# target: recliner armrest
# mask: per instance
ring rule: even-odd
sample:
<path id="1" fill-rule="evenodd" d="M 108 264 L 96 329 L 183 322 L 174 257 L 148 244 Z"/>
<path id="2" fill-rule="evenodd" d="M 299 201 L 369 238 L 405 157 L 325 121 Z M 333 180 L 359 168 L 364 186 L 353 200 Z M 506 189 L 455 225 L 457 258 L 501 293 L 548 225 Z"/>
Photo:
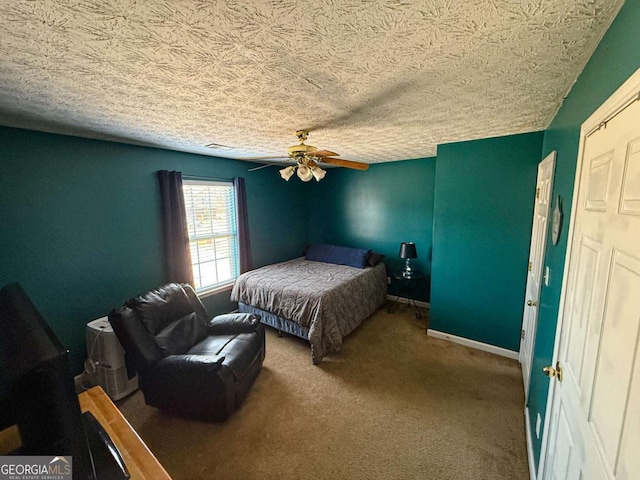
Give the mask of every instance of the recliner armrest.
<path id="1" fill-rule="evenodd" d="M 260 316 L 252 313 L 233 313 L 231 314 L 226 314 L 218 315 L 211 320 L 208 326 L 208 333 L 211 335 L 235 334 L 244 333 L 250 333 L 256 331 L 256 327 L 260 324 Z"/>
<path id="2" fill-rule="evenodd" d="M 157 377 L 169 377 L 176 378 L 176 375 L 190 377 L 195 374 L 205 374 L 215 372 L 224 362 L 226 356 L 213 354 L 205 355 L 178 354 L 180 355 L 171 355 L 160 360 L 155 366 L 153 370 L 153 375 Z"/>

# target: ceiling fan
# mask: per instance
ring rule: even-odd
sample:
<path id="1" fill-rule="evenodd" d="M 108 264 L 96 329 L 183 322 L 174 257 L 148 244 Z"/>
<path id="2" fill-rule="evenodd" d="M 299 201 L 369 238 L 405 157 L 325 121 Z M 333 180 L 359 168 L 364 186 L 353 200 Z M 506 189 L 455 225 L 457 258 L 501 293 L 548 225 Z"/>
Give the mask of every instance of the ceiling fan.
<path id="1" fill-rule="evenodd" d="M 278 171 L 282 178 L 287 181 L 296 173 L 301 180 L 307 182 L 314 178 L 319 182 L 326 175 L 326 171 L 321 168 L 319 164 L 333 165 L 348 168 L 359 170 L 367 170 L 370 166 L 365 163 L 349 160 L 337 158 L 340 154 L 326 150 L 320 150 L 314 146 L 305 144 L 309 133 L 307 130 L 299 130 L 295 132 L 301 144 L 290 146 L 288 149 L 288 158 L 296 163 Z M 280 156 L 273 157 L 262 157 L 246 158 L 242 160 L 260 160 L 284 158 Z M 271 164 L 249 169 L 252 171 L 271 166 Z"/>

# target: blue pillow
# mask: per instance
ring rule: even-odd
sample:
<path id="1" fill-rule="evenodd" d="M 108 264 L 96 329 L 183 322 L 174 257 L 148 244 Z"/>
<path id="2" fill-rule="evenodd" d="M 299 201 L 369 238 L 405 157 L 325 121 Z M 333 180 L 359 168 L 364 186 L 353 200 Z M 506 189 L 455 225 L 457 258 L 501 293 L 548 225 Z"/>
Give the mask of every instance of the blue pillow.
<path id="1" fill-rule="evenodd" d="M 309 247 L 306 256 L 307 260 L 350 266 L 358 268 L 365 268 L 371 250 L 360 249 L 323 244 L 314 244 Z"/>

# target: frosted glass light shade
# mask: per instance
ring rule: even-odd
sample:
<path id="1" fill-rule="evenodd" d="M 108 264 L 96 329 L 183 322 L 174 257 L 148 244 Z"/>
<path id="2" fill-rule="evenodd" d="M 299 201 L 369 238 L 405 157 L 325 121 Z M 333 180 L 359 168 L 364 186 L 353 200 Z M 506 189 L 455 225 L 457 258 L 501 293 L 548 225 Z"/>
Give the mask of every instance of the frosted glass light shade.
<path id="1" fill-rule="evenodd" d="M 280 176 L 286 181 L 288 181 L 294 173 L 295 171 L 295 167 L 293 166 L 289 166 L 280 170 L 279 169 Z"/>
<path id="2" fill-rule="evenodd" d="M 316 180 L 318 182 L 324 178 L 326 174 L 326 171 L 316 166 L 311 171 L 311 172 L 313 176 Z"/>
<path id="3" fill-rule="evenodd" d="M 297 170 L 297 174 L 300 179 L 305 182 L 306 182 L 310 181 L 313 177 L 311 170 L 308 166 L 304 165 L 299 165 Z"/>

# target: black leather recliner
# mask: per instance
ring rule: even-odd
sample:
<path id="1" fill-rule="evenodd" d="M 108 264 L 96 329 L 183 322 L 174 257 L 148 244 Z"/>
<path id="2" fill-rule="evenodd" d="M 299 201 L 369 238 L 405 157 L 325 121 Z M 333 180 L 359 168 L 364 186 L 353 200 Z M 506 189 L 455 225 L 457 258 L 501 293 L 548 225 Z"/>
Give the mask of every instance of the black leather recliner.
<path id="1" fill-rule="evenodd" d="M 121 308 L 110 312 L 109 320 L 128 357 L 139 375 L 139 382 L 146 404 L 180 415 L 221 421 L 227 419 L 243 401 L 260 370 L 265 356 L 265 333 L 258 314 L 223 314 L 210 320 L 205 308 L 190 285 L 172 283 L 128 300 Z"/>

